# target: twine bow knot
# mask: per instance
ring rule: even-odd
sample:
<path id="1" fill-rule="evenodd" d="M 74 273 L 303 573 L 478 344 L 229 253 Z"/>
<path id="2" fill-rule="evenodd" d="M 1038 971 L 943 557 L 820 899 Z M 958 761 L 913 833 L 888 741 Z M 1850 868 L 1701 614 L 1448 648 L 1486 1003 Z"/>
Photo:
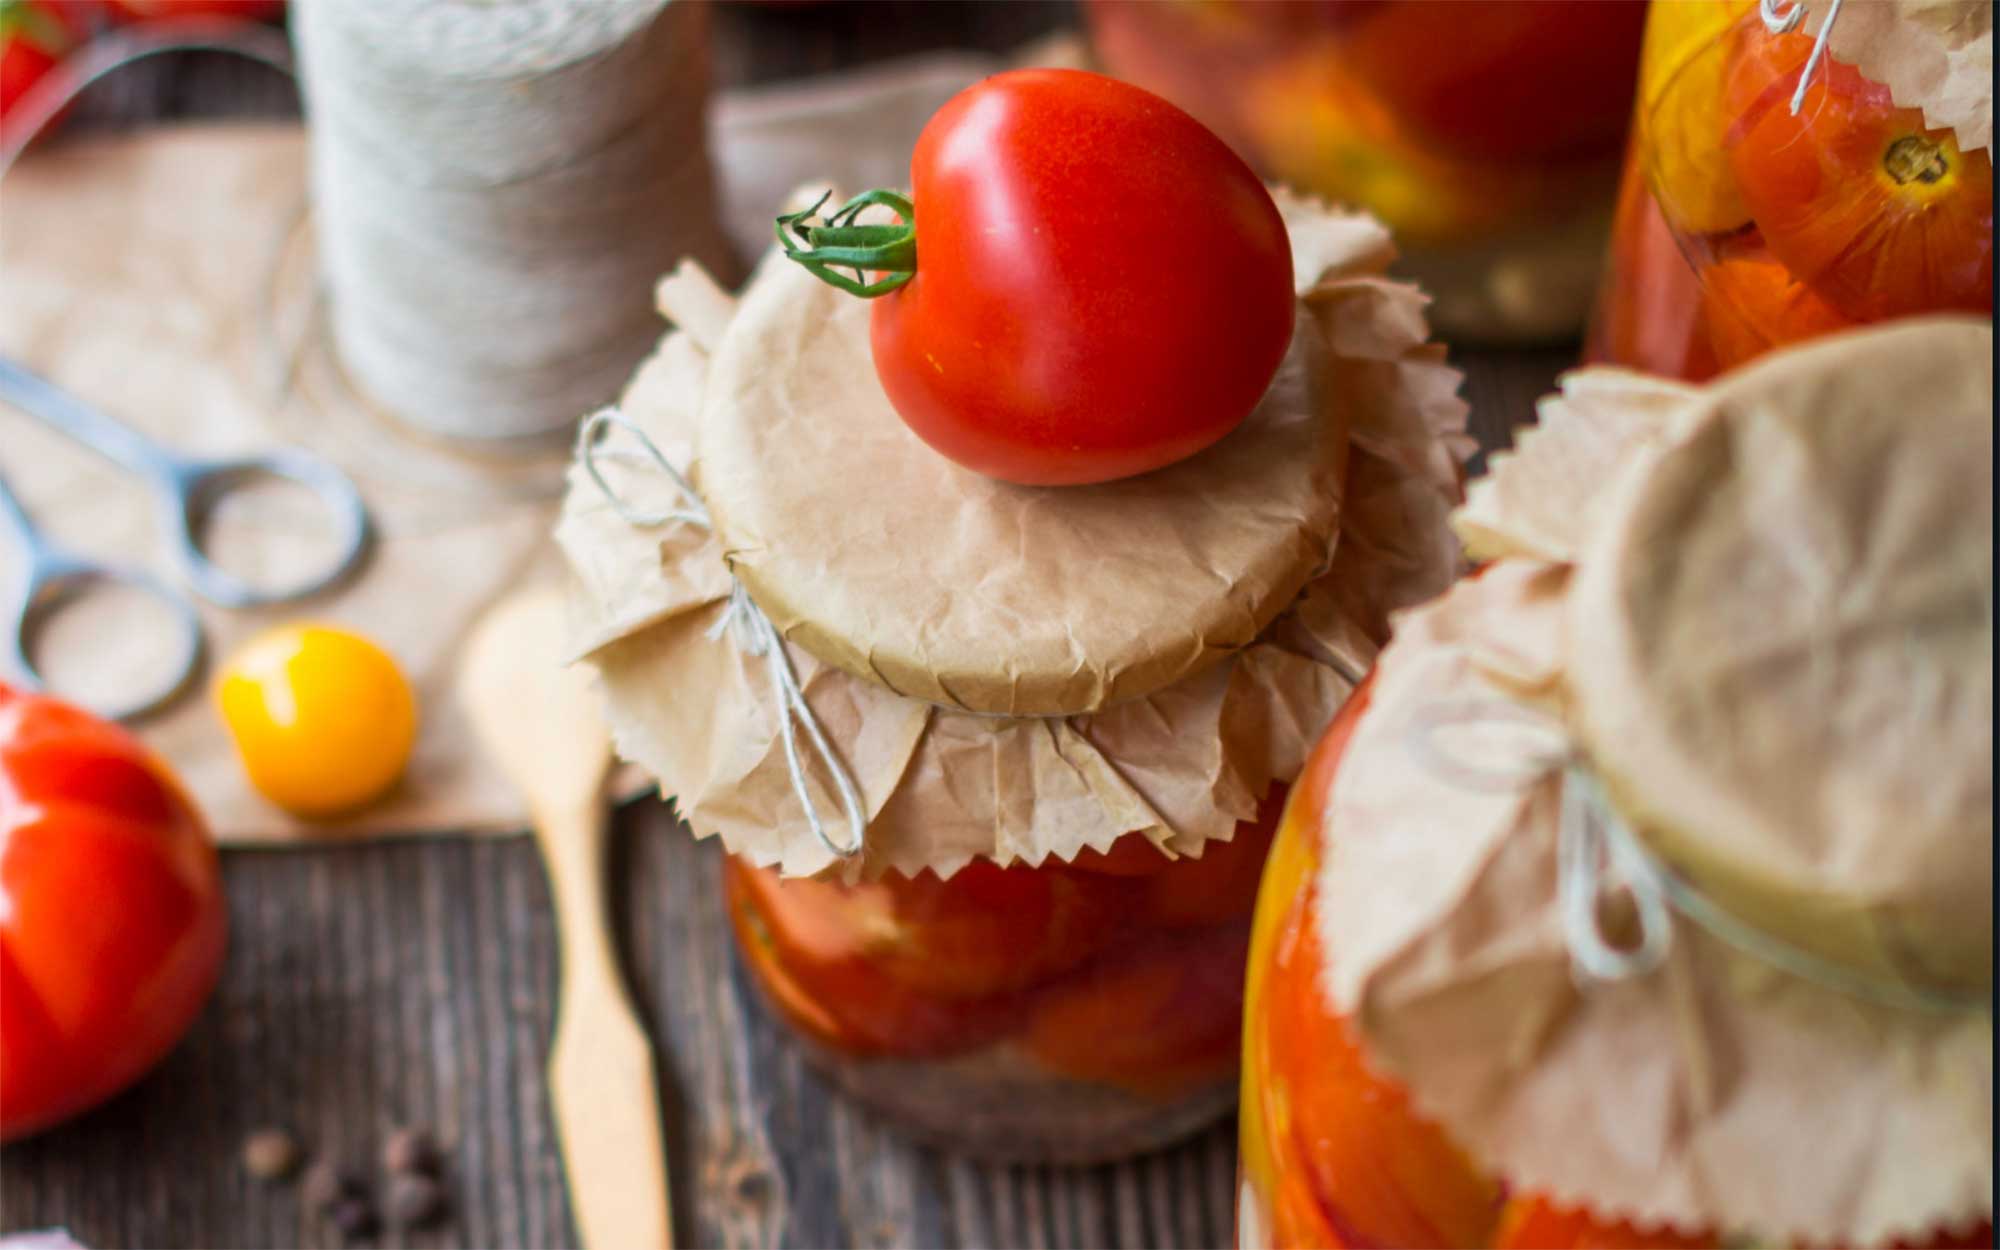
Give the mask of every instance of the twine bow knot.
<path id="1" fill-rule="evenodd" d="M 1934 1012 L 1991 1011 L 1991 999 L 1877 976 L 1819 956 L 1735 914 L 1663 863 L 1613 807 L 1598 779 L 1559 721 L 1519 705 L 1496 699 L 1443 700 L 1421 708 L 1407 725 L 1406 746 L 1427 770 L 1452 786 L 1483 793 L 1513 793 L 1558 775 L 1561 784 L 1557 853 L 1558 912 L 1574 978 L 1582 985 L 1626 980 L 1657 970 L 1669 953 L 1675 912 L 1750 957 L 1818 985 L 1898 1009 Z M 1471 759 L 1438 739 L 1446 729 L 1512 729 L 1519 733 L 1516 753 L 1498 763 Z M 1602 901 L 1621 892 L 1632 901 L 1637 928 L 1636 941 L 1619 941 L 1605 931 Z"/>
<path id="2" fill-rule="evenodd" d="M 846 860 L 862 851 L 867 820 L 861 795 L 852 774 L 833 747 L 805 697 L 781 637 L 740 580 L 733 576 L 726 610 L 707 633 L 712 639 L 728 634 L 745 655 L 764 658 L 779 717 L 780 733 L 793 789 L 802 806 L 812 833 L 831 854 Z M 586 472 L 613 511 L 627 523 L 642 529 L 682 523 L 712 533 L 712 516 L 699 494 L 649 437 L 615 407 L 605 407 L 586 418 L 579 428 L 576 451 Z M 626 432 L 677 491 L 678 507 L 642 509 L 630 505 L 607 483 L 598 465 L 600 439 L 612 425 Z M 849 833 L 845 842 L 836 842 L 828 832 L 810 790 L 798 732 L 799 727 L 834 783 Z M 612 458 L 632 463 L 632 456 L 612 452 Z"/>

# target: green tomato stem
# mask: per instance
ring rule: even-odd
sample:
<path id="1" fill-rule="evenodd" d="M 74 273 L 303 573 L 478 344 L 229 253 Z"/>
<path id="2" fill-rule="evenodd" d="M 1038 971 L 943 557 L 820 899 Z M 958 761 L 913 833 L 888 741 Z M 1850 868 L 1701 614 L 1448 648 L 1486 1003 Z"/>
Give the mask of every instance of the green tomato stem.
<path id="1" fill-rule="evenodd" d="M 829 199 L 830 191 L 805 210 L 776 217 L 776 238 L 785 255 L 828 284 L 861 298 L 875 298 L 896 290 L 915 276 L 917 261 L 914 208 L 907 196 L 879 188 L 854 197 L 817 224 L 808 224 Z M 891 208 L 903 220 L 893 224 L 857 224 L 855 219 L 861 211 L 877 203 Z M 883 275 L 870 280 L 869 272 Z"/>

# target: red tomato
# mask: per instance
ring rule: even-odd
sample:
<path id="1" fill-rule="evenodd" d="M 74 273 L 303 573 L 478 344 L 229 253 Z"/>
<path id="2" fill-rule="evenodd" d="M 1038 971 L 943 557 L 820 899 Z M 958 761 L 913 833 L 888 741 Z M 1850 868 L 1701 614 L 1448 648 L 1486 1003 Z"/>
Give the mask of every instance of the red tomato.
<path id="1" fill-rule="evenodd" d="M 994 1040 L 1018 1025 L 1019 1007 L 1007 997 L 971 1002 L 942 1000 L 902 986 L 853 953 L 856 948 L 833 893 L 843 887 L 810 881 L 781 881 L 774 871 L 755 868 L 731 856 L 724 865 L 730 917 L 739 948 L 754 977 L 776 1011 L 801 1033 L 832 1049 L 849 1055 L 944 1056 L 971 1050 Z"/>
<path id="2" fill-rule="evenodd" d="M 1255 820 L 1239 823 L 1230 842 L 1206 844 L 1200 859 L 1184 858 L 1173 863 L 1147 881 L 1149 914 L 1154 923 L 1173 928 L 1224 925 L 1247 920 L 1253 912 L 1263 868 L 1289 790 L 1283 783 L 1275 783 L 1262 801 Z"/>
<path id="3" fill-rule="evenodd" d="M 1246 921 L 1233 927 L 1148 936 L 1133 947 L 1095 960 L 1035 995 L 1022 1045 L 1050 1069 L 1076 1079 L 1122 1087 L 1149 1097 L 1167 1099 L 1228 1078 L 1236 1070 L 1240 1039 L 1240 1014 L 1249 931 Z"/>
<path id="4" fill-rule="evenodd" d="M 125 731 L 65 704 L 0 685 L 0 1140 L 19 1137 L 76 1114 L 124 1088 L 160 1060 L 191 1024 L 216 982 L 225 943 L 226 915 L 217 858 L 199 814 L 162 765 Z"/>
<path id="5" fill-rule="evenodd" d="M 19 99 L 80 41 L 80 34 L 71 26 L 65 10 L 32 0 L 0 0 L 0 116 L 11 111 Z"/>
<path id="6" fill-rule="evenodd" d="M 879 379 L 898 413 L 931 447 L 972 470 L 1025 485 L 1100 483 L 1157 469 L 1209 447 L 1241 422 L 1264 393 L 1289 345 L 1295 307 L 1288 233 L 1258 177 L 1222 141 L 1173 104 L 1130 84 L 1078 70 L 1038 69 L 996 74 L 954 97 L 925 125 L 912 158 L 916 276 L 875 304 L 871 347 Z"/>
<path id="7" fill-rule="evenodd" d="M 867 889 L 879 892 L 878 898 L 860 903 L 866 914 L 858 913 L 867 961 L 896 982 L 946 999 L 980 999 L 1020 990 L 1080 964 L 1102 949 L 1131 918 L 1133 898 L 1128 882 L 1114 877 L 1075 872 L 1062 868 L 1000 867 L 987 860 L 974 860 L 945 881 L 929 870 L 908 878 L 892 872 Z"/>
<path id="8" fill-rule="evenodd" d="M 1788 106 L 1814 42 L 1804 34 L 1772 36 L 1753 28 L 1738 45 L 1725 88 L 1733 120 L 1726 142 L 1742 196 L 1773 255 L 1842 314 L 1861 321 L 1950 309 L 1988 312 L 1992 302 L 1992 165 L 1984 152 L 1961 152 L 1950 132 L 1926 130 L 1918 110 L 1895 108 L 1888 89 L 1829 57 L 1822 61 L 1797 117 Z"/>

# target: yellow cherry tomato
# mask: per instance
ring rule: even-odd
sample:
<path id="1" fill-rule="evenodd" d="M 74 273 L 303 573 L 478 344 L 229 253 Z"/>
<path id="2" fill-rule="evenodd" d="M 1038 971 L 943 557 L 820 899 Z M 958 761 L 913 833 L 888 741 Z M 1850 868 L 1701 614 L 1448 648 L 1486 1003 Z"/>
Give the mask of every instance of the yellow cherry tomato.
<path id="1" fill-rule="evenodd" d="M 252 784 L 274 803 L 301 816 L 326 816 L 355 808 L 379 796 L 397 780 L 407 763 L 416 734 L 417 712 L 413 690 L 393 658 L 377 645 L 355 633 L 324 625 L 294 624 L 271 630 L 246 643 L 225 665 L 216 690 L 221 713 Z"/>

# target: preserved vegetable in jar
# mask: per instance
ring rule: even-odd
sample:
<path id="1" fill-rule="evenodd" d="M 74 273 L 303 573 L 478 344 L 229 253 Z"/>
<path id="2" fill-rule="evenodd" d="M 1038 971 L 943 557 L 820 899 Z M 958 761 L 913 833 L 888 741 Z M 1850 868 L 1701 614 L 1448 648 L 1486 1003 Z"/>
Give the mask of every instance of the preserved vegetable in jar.
<path id="1" fill-rule="evenodd" d="M 1306 760 L 1274 836 L 1253 924 L 1244 1011 L 1238 1245 L 1252 1247 L 1992 1246 L 1992 1157 L 1991 1086 L 1991 326 L 1967 317 L 1892 326 L 1776 355 L 1707 387 L 1667 385 L 1619 370 L 1579 370 L 1544 404 L 1541 430 L 1472 487 L 1453 524 L 1489 563 L 1442 597 L 1399 617 L 1396 636 Z"/>
<path id="2" fill-rule="evenodd" d="M 1681 0 L 1652 6 L 1647 26 L 1633 136 L 1618 202 L 1611 251 L 1588 349 L 1589 358 L 1699 381 L 1783 345 L 1891 318 L 1948 311 L 1991 312 L 1993 173 L 1990 156 L 1990 76 L 1981 88 L 1954 83 L 1959 97 L 1984 91 L 1985 131 L 1932 123 L 1921 89 L 1901 93 L 1841 57 L 1843 31 L 1850 23 L 1907 21 L 1887 2 L 1841 16 L 1814 8 L 1821 21 L 1833 21 L 1830 52 L 1815 60 L 1811 21 L 1787 28 L 1778 15 L 1797 16 L 1797 6 L 1777 6 L 1771 21 L 1753 0 Z M 1935 70 L 1954 50 L 1934 51 L 1930 78 L 1948 77 Z"/>
<path id="3" fill-rule="evenodd" d="M 1243 971 L 1258 877 L 1284 793 L 1281 785 L 1266 798 L 1259 821 L 1239 825 L 1230 841 L 1208 845 L 1201 858 L 1170 861 L 1143 839 L 1123 838 L 1108 852 L 1084 851 L 1071 863 L 1005 867 L 977 860 L 946 879 L 928 871 L 854 884 L 782 877 L 732 856 L 725 869 L 729 913 L 746 966 L 763 995 L 842 1088 L 922 1136 L 946 1144 L 973 1142 L 985 1156 L 1090 1162 L 1170 1143 L 1226 1110 L 1234 1095 Z"/>
<path id="4" fill-rule="evenodd" d="M 1139 476 L 1086 486 L 1022 487 L 958 468 L 909 430 L 875 374 L 869 309 L 792 264 L 765 264 L 737 300 L 685 269 L 660 285 L 661 305 L 678 323 L 613 412 L 589 422 L 557 536 L 576 580 L 585 661 L 597 674 L 619 748 L 659 780 L 692 830 L 723 842 L 722 881 L 744 982 L 829 1082 L 901 1129 L 964 1155 L 1034 1162 L 1109 1160 L 1164 1145 L 1226 1114 L 1235 1098 L 1249 925 L 1263 860 L 1287 786 L 1388 633 L 1388 614 L 1440 591 L 1459 567 L 1444 519 L 1461 492 L 1465 408 L 1415 287 L 1386 279 L 1387 231 L 1378 222 L 1276 191 L 1296 279 L 1292 336 L 1276 377 L 1239 428 L 1200 454 Z"/>
<path id="5" fill-rule="evenodd" d="M 1097 57 L 1107 70 L 1166 96 L 1206 123 L 1268 178 L 1378 214 L 1394 231 L 1408 271 L 1435 295 L 1433 317 L 1445 333 L 1499 342 L 1544 340 L 1578 333 L 1588 312 L 1628 120 L 1645 5 L 1627 0 L 1340 0 L 1311 4 L 1257 3 L 1252 0 L 1092 0 L 1086 9 Z"/>

